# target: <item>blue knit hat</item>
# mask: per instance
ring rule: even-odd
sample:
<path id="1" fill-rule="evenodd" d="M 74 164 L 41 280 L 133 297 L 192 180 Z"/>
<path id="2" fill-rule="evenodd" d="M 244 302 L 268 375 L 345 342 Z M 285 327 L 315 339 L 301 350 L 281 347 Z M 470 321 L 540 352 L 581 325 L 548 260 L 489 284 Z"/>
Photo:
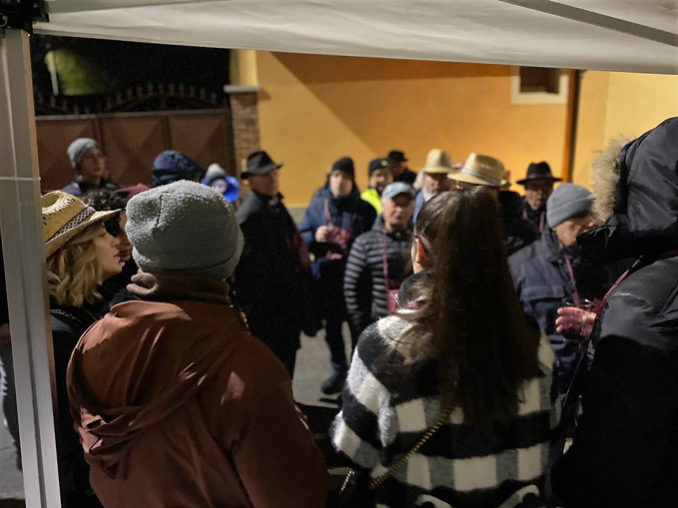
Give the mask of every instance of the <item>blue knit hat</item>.
<path id="1" fill-rule="evenodd" d="M 153 162 L 152 171 L 153 187 L 161 186 L 181 180 L 192 180 L 200 179 L 205 173 L 204 169 L 192 159 L 182 153 L 175 150 L 165 150 L 158 155 Z"/>

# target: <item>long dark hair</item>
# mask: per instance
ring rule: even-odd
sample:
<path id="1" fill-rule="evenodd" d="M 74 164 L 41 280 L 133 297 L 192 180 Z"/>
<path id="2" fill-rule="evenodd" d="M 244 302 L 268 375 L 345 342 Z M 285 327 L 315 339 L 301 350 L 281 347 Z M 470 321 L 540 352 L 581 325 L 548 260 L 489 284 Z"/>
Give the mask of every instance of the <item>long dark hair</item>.
<path id="1" fill-rule="evenodd" d="M 538 375 L 537 352 L 539 332 L 528 327 L 509 272 L 498 203 L 487 189 L 477 188 L 472 190 L 443 192 L 430 200 L 422 207 L 415 225 L 415 236 L 419 238 L 427 251 L 431 276 L 422 279 L 418 304 L 414 311 L 400 314 L 412 323 L 401 338 L 413 358 L 419 350 L 433 354 L 438 366 L 438 382 L 443 404 L 453 402 L 462 409 L 468 422 L 485 423 L 495 419 L 503 420 L 516 413 L 520 399 L 522 382 Z"/>

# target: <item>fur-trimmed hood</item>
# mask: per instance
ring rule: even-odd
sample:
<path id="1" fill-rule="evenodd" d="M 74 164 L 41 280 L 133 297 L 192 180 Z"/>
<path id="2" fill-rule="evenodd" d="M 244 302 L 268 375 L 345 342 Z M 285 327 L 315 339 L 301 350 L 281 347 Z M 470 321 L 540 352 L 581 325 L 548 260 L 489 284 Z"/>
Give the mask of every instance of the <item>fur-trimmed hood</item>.
<path id="1" fill-rule="evenodd" d="M 639 256 L 643 254 L 651 255 L 678 248 L 678 116 L 664 121 L 657 127 L 623 146 L 621 141 L 614 142 L 594 163 L 594 190 L 597 195 L 595 209 L 600 218 L 607 221 L 602 226 L 580 236 L 578 242 L 590 255 L 608 260 Z"/>

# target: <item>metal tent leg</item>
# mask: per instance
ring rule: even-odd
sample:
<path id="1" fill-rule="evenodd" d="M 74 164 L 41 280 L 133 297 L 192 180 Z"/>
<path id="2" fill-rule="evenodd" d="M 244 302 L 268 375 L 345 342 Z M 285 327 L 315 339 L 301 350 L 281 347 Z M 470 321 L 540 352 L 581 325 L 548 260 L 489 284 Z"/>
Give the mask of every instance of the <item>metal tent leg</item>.
<path id="1" fill-rule="evenodd" d="M 2 233 L 10 316 L 10 321 L 23 465 L 24 487 L 27 507 L 60 507 L 60 502 L 54 424 L 55 404 L 53 356 L 47 298 L 44 257 L 38 164 L 28 34 L 21 30 L 7 29 L 3 37 L 0 33 L 0 158 L 0 228 Z"/>

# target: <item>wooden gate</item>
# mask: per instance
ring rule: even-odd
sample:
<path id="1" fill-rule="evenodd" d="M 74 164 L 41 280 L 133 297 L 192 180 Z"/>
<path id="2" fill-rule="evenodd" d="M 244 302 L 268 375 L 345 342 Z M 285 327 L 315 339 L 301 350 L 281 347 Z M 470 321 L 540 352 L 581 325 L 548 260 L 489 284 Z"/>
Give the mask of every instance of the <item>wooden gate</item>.
<path id="1" fill-rule="evenodd" d="M 162 151 L 168 149 L 179 150 L 195 160 L 206 169 L 210 163 L 217 162 L 230 174 L 238 176 L 235 161 L 232 126 L 229 109 L 137 112 L 88 115 L 44 116 L 36 117 L 39 162 L 41 178 L 41 188 L 43 192 L 62 188 L 72 181 L 75 173 L 66 154 L 67 146 L 77 137 L 92 137 L 100 142 L 107 157 L 107 165 L 112 181 L 121 185 L 133 185 L 138 183 L 151 184 L 151 169 L 154 158 Z"/>

